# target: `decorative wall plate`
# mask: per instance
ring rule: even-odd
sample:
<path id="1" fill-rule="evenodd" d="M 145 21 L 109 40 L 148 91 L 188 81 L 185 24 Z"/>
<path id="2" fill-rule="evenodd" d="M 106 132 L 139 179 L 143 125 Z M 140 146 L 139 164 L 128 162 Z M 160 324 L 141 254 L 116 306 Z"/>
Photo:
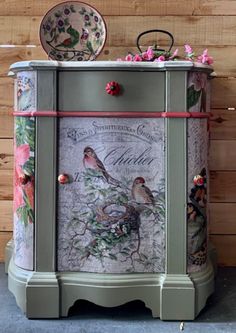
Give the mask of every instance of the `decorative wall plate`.
<path id="1" fill-rule="evenodd" d="M 106 26 L 101 14 L 96 9 L 85 3 L 74 1 L 68 1 L 59 4 L 49 10 L 42 20 L 40 27 L 40 37 L 41 43 L 49 58 L 60 61 L 79 61 L 94 60 L 101 52 L 106 40 Z"/>

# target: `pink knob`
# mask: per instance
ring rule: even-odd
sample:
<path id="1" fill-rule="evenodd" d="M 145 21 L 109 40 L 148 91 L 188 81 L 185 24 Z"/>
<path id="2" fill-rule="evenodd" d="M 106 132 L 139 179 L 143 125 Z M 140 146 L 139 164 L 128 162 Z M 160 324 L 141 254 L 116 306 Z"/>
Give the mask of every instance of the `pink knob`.
<path id="1" fill-rule="evenodd" d="M 113 95 L 118 95 L 120 92 L 120 87 L 118 83 L 114 81 L 110 81 L 112 82 L 108 82 L 106 85 L 106 92 L 109 94 L 115 96 Z"/>
<path id="2" fill-rule="evenodd" d="M 69 182 L 69 175 L 67 174 L 60 174 L 58 177 L 58 182 L 61 184 L 65 184 Z"/>

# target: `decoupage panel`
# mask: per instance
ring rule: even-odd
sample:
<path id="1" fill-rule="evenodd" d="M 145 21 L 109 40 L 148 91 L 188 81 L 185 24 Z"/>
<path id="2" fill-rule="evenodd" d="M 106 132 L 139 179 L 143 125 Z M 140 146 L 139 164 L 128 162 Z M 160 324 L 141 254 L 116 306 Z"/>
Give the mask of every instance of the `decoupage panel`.
<path id="1" fill-rule="evenodd" d="M 37 75 L 35 71 L 22 71 L 18 73 L 15 82 L 15 110 L 18 111 L 35 111 L 36 109 L 36 75 Z"/>
<path id="2" fill-rule="evenodd" d="M 208 165 L 208 122 L 207 118 L 201 119 L 194 118 L 196 119 L 188 119 L 188 203 L 187 214 L 188 246 L 188 272 L 200 271 L 205 267 L 207 256 L 207 187 L 208 173 L 207 169 Z"/>
<path id="3" fill-rule="evenodd" d="M 187 107 L 189 112 L 207 112 L 209 105 L 208 100 L 208 96 L 207 92 L 209 87 L 208 81 L 206 73 L 198 72 L 194 71 L 196 72 L 189 72 L 188 77 L 187 99 Z"/>
<path id="4" fill-rule="evenodd" d="M 15 264 L 24 269 L 33 270 L 33 248 L 34 244 L 33 240 L 34 230 L 34 191 L 35 157 L 35 119 L 32 117 L 15 117 L 14 138 L 14 201 L 13 205 L 14 211 L 14 258 Z M 17 78 L 15 81 L 15 111 L 34 111 L 36 107 L 36 72 L 21 72 L 17 74 Z"/>
<path id="5" fill-rule="evenodd" d="M 76 271 L 106 273 L 150 272 L 164 272 L 165 256 L 165 199 L 164 166 L 164 120 L 160 118 L 155 119 L 97 118 L 65 118 L 60 119 L 59 158 L 59 174 L 65 174 L 59 179 L 63 181 L 58 186 L 58 271 Z M 64 181 L 68 175 L 69 182 Z"/>

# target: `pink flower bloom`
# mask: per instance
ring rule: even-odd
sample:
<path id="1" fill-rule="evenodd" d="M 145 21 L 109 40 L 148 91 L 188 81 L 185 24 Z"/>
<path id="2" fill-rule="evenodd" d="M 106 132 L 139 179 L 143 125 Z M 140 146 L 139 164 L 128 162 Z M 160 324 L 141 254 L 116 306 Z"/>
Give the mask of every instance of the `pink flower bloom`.
<path id="1" fill-rule="evenodd" d="M 185 46 L 184 44 L 185 52 L 185 53 L 190 54 L 194 53 L 193 52 L 193 51 L 190 45 L 186 44 Z"/>
<path id="2" fill-rule="evenodd" d="M 29 159 L 30 155 L 30 148 L 28 144 L 23 144 L 17 147 L 15 145 L 15 153 L 14 151 L 15 159 L 15 167 L 18 174 L 19 175 L 20 175 L 24 172 L 22 172 L 22 167 L 26 162 Z"/>
<path id="3" fill-rule="evenodd" d="M 130 54 L 129 54 L 125 57 L 125 61 L 133 61 L 133 56 Z"/>
<path id="4" fill-rule="evenodd" d="M 213 59 L 212 57 L 208 55 L 208 49 L 205 49 L 202 54 L 203 55 L 198 56 L 197 61 L 203 64 L 206 64 L 211 65 L 213 63 Z"/>
<path id="5" fill-rule="evenodd" d="M 164 55 L 159 56 L 157 59 L 153 60 L 156 62 L 160 62 L 165 61 L 165 59 Z"/>
<path id="6" fill-rule="evenodd" d="M 16 143 L 14 143 L 15 167 L 14 186 L 14 211 L 16 211 L 18 207 L 24 206 L 25 205 L 23 197 L 22 186 L 20 182 L 20 176 L 21 178 L 24 174 L 22 167 L 30 157 L 30 148 L 28 144 L 23 144 L 17 147 L 16 148 Z"/>
<path id="7" fill-rule="evenodd" d="M 142 55 L 142 59 L 145 60 L 149 60 L 149 57 L 147 52 L 143 52 Z"/>
<path id="8" fill-rule="evenodd" d="M 146 53 L 147 53 L 148 60 L 152 60 L 154 56 L 154 53 L 152 47 L 148 47 L 148 49 Z"/>
<path id="9" fill-rule="evenodd" d="M 138 54 L 136 54 L 133 59 L 133 61 L 141 62 L 142 61 L 142 57 Z"/>
<path id="10" fill-rule="evenodd" d="M 178 49 L 176 49 L 173 54 L 168 58 L 170 59 L 174 59 L 178 54 Z"/>
<path id="11" fill-rule="evenodd" d="M 18 163 L 18 164 L 22 165 L 29 159 L 30 155 L 30 148 L 28 144 L 23 144 L 21 145 L 17 147 L 16 146 L 15 152 L 15 156 L 16 160 Z"/>

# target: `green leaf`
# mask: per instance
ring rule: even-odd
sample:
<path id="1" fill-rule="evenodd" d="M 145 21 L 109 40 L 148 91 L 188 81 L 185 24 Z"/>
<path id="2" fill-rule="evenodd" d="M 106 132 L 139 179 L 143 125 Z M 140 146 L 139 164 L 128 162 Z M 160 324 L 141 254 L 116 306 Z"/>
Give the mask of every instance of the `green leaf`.
<path id="1" fill-rule="evenodd" d="M 194 85 L 190 86 L 187 90 L 187 107 L 189 110 L 192 106 L 196 105 L 199 99 L 201 94 L 201 90 L 198 91 L 194 89 Z"/>
<path id="2" fill-rule="evenodd" d="M 34 158 L 32 157 L 30 157 L 28 161 L 24 164 L 22 168 L 25 174 L 29 175 L 30 176 L 34 175 Z"/>
<path id="3" fill-rule="evenodd" d="M 90 41 L 87 41 L 86 45 L 89 51 L 93 54 L 94 52 L 92 45 Z"/>
<path id="4" fill-rule="evenodd" d="M 63 28 L 58 28 L 59 33 L 64 32 L 65 32 L 65 27 L 61 27 Z"/>

